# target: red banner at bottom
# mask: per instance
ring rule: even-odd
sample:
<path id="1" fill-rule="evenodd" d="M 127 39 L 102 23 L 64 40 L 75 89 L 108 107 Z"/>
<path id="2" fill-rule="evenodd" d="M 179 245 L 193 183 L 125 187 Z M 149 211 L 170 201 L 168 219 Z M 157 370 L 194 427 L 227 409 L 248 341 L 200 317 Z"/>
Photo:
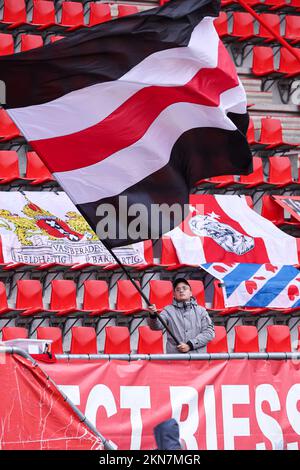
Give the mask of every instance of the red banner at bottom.
<path id="1" fill-rule="evenodd" d="M 166 361 L 137 361 L 128 363 L 124 361 L 75 361 L 41 365 L 103 435 L 115 443 L 118 449 L 156 449 L 152 430 L 157 424 L 172 417 L 179 421 L 181 437 L 189 450 L 202 449 L 284 449 L 297 450 L 300 446 L 300 361 L 229 360 L 231 361 L 182 361 L 178 362 Z"/>

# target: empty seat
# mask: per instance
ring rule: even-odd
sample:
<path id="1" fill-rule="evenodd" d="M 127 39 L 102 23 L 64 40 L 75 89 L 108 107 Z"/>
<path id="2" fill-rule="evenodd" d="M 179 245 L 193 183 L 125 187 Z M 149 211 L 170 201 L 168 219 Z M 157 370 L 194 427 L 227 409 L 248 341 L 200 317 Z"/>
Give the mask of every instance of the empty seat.
<path id="1" fill-rule="evenodd" d="M 263 150 L 266 146 L 266 145 L 262 143 L 257 141 L 255 138 L 255 132 L 254 123 L 252 119 L 250 117 L 247 133 L 247 140 L 250 146 L 255 150 Z"/>
<path id="2" fill-rule="evenodd" d="M 2 341 L 5 341 L 17 339 L 27 339 L 28 337 L 28 331 L 26 328 L 20 327 L 4 327 L 2 330 Z"/>
<path id="3" fill-rule="evenodd" d="M 40 312 L 44 310 L 42 292 L 42 283 L 38 280 L 18 280 L 17 283 L 16 310 L 22 310 L 21 316 L 30 316 Z"/>
<path id="4" fill-rule="evenodd" d="M 71 343 L 70 354 L 97 354 L 97 341 L 96 332 L 93 327 L 72 327 L 71 332 L 72 336 L 71 337 Z"/>
<path id="5" fill-rule="evenodd" d="M 280 50 L 280 56 L 279 67 L 278 71 L 282 74 L 284 74 L 289 78 L 295 77 L 299 75 L 300 75 L 300 52 L 299 49 L 295 48 L 294 49 L 295 54 L 299 57 L 299 58 L 298 58 L 287 49 L 283 46 Z"/>
<path id="6" fill-rule="evenodd" d="M 103 280 L 87 280 L 84 282 L 83 311 L 88 311 L 90 316 L 98 316 L 112 311 L 109 305 L 109 290 L 107 282 Z"/>
<path id="7" fill-rule="evenodd" d="M 0 110 L 0 141 L 6 141 L 11 140 L 20 136 L 20 132 L 5 110 L 2 107 Z"/>
<path id="8" fill-rule="evenodd" d="M 18 156 L 17 152 L 12 150 L 0 150 L 0 184 L 7 184 L 19 179 L 20 179 L 19 167 Z"/>
<path id="9" fill-rule="evenodd" d="M 51 282 L 52 290 L 51 288 L 50 310 L 54 312 L 59 316 L 63 316 L 73 312 L 77 311 L 76 294 L 76 284 L 71 280 L 54 280 Z"/>
<path id="10" fill-rule="evenodd" d="M 14 53 L 14 40 L 12 35 L 10 34 L 0 33 L 0 56 L 12 54 Z"/>
<path id="11" fill-rule="evenodd" d="M 65 38 L 65 36 L 57 35 L 52 35 L 54 36 L 50 36 L 49 41 L 50 39 L 50 43 L 53 43 Z"/>
<path id="12" fill-rule="evenodd" d="M 56 24 L 55 11 L 54 2 L 47 0 L 33 0 L 33 7 L 31 25 L 36 26 L 40 29 L 46 29 Z"/>
<path id="13" fill-rule="evenodd" d="M 281 36 L 280 25 L 280 16 L 276 14 L 270 14 L 266 13 L 268 14 L 260 14 L 260 19 L 264 21 L 278 36 Z M 258 35 L 265 40 L 263 41 L 268 43 L 272 42 L 277 42 L 277 40 L 273 34 L 260 23 L 259 24 L 259 31 Z"/>
<path id="14" fill-rule="evenodd" d="M 118 5 L 118 16 L 121 17 L 130 15 L 138 13 L 139 11 L 137 7 L 132 5 Z"/>
<path id="15" fill-rule="evenodd" d="M 235 335 L 234 352 L 237 353 L 243 352 L 247 353 L 254 352 L 259 352 L 258 331 L 256 327 L 251 325 L 247 326 L 243 325 L 241 326 L 235 326 Z"/>
<path id="16" fill-rule="evenodd" d="M 3 18 L 1 22 L 9 25 L 9 29 L 13 29 L 19 27 L 19 26 L 27 23 L 26 16 L 26 7 L 25 0 L 4 0 L 3 11 Z"/>
<path id="17" fill-rule="evenodd" d="M 137 353 L 140 354 L 163 354 L 163 335 L 161 330 L 157 331 L 153 331 L 147 326 L 140 326 L 138 329 L 139 333 Z"/>
<path id="18" fill-rule="evenodd" d="M 223 11 L 221 11 L 218 17 L 214 21 L 214 25 L 219 36 L 221 38 L 224 40 L 230 38 L 230 34 L 228 28 L 228 21 L 227 14 Z"/>
<path id="19" fill-rule="evenodd" d="M 6 291 L 5 285 L 1 280 L 0 282 L 0 315 L 2 315 L 10 312 L 11 310 L 8 306 L 7 296 Z"/>
<path id="20" fill-rule="evenodd" d="M 275 352 L 291 352 L 291 339 L 289 327 L 286 325 L 268 325 L 267 328 L 267 339 L 266 352 L 270 353 Z"/>
<path id="21" fill-rule="evenodd" d="M 52 340 L 51 347 L 51 352 L 54 354 L 63 354 L 62 332 L 60 328 L 58 327 L 38 327 L 37 330 L 37 339 L 44 340 Z"/>
<path id="22" fill-rule="evenodd" d="M 255 46 L 253 48 L 252 71 L 253 75 L 260 77 L 275 78 L 281 75 L 275 68 L 274 59 L 274 52 L 272 47 L 262 46 Z"/>
<path id="23" fill-rule="evenodd" d="M 254 33 L 254 17 L 250 13 L 242 12 L 233 12 L 233 24 L 231 36 L 239 41 L 248 41 L 252 42 L 254 40 L 259 40 L 258 36 Z"/>
<path id="24" fill-rule="evenodd" d="M 43 184 L 49 182 L 55 182 L 54 178 L 48 169 L 43 163 L 42 161 L 36 153 L 37 152 L 27 152 L 26 156 L 27 158 L 26 175 L 26 179 L 31 181 L 31 185 L 38 185 Z"/>
<path id="25" fill-rule="evenodd" d="M 271 195 L 267 195 L 265 194 L 262 199 L 262 203 L 261 216 L 267 219 L 277 226 L 283 225 L 285 221 L 284 220 L 284 209 L 275 202 Z"/>
<path id="26" fill-rule="evenodd" d="M 168 305 L 172 304 L 173 300 L 173 290 L 171 281 L 165 280 L 150 280 L 150 286 L 149 299 L 151 304 L 155 304 L 159 313 Z"/>
<path id="27" fill-rule="evenodd" d="M 130 280 L 119 280 L 117 283 L 117 294 L 116 307 L 116 311 L 123 314 L 128 315 L 144 311 L 142 304 L 142 300 L 141 295 L 139 292 Z M 139 281 L 135 281 L 138 286 L 140 287 Z"/>
<path id="28" fill-rule="evenodd" d="M 115 326 L 109 326 L 105 328 L 105 339 L 104 354 L 130 354 L 130 336 L 129 331 L 127 327 Z"/>
<path id="29" fill-rule="evenodd" d="M 77 29 L 84 26 L 84 20 L 83 5 L 78 2 L 66 1 L 62 3 L 61 20 L 59 24 L 60 26 L 67 27 L 69 31 Z"/>
<path id="30" fill-rule="evenodd" d="M 239 183 L 243 185 L 247 188 L 260 188 L 265 185 L 264 178 L 263 167 L 263 163 L 261 158 L 259 157 L 253 157 L 253 172 L 248 175 L 242 175 L 241 174 Z"/>
<path id="31" fill-rule="evenodd" d="M 111 12 L 110 5 L 101 3 L 95 3 L 91 2 L 90 5 L 90 14 L 88 26 L 92 26 L 98 24 L 111 20 L 112 18 Z"/>
<path id="32" fill-rule="evenodd" d="M 285 39 L 289 41 L 293 44 L 298 44 L 300 41 L 300 17 L 298 16 L 286 15 L 285 18 Z"/>
<path id="33" fill-rule="evenodd" d="M 188 280 L 189 284 L 190 284 L 193 296 L 196 300 L 198 304 L 199 305 L 205 307 L 205 294 L 204 285 L 202 281 L 200 280 Z"/>
<path id="34" fill-rule="evenodd" d="M 280 119 L 269 117 L 265 117 L 261 119 L 261 129 L 260 140 L 263 144 L 267 145 L 267 149 L 286 150 L 294 148 L 298 146 L 298 144 L 285 142 L 283 138 L 283 133 L 281 121 Z"/>
<path id="35" fill-rule="evenodd" d="M 38 35 L 28 34 L 22 34 L 21 37 L 21 52 L 44 46 L 43 45 L 43 39 L 42 37 Z"/>
<path id="36" fill-rule="evenodd" d="M 226 330 L 224 326 L 216 326 L 214 327 L 215 331 L 215 335 L 214 339 L 210 341 L 207 345 L 206 350 L 207 348 L 207 353 L 211 354 L 214 353 L 228 353 L 228 347 Z"/>
<path id="37" fill-rule="evenodd" d="M 291 162 L 289 157 L 278 156 L 274 156 L 269 158 L 269 173 L 268 184 L 277 188 L 281 188 L 293 185 L 294 183 L 292 176 L 292 171 Z"/>

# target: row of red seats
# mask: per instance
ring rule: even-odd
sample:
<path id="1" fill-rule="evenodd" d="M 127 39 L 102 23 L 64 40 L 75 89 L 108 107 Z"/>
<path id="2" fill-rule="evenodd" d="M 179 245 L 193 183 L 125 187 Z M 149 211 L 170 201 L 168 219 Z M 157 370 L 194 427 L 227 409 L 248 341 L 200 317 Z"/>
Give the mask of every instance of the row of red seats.
<path id="1" fill-rule="evenodd" d="M 17 291 L 15 307 L 8 307 L 6 290 L 4 284 L 0 281 L 0 316 L 6 316 L 17 315 L 21 317 L 31 317 L 39 314 L 46 315 L 54 315 L 58 317 L 65 317 L 69 315 L 97 317 L 107 314 L 133 315 L 137 313 L 142 314 L 146 311 L 140 294 L 129 280 L 118 280 L 117 285 L 117 295 L 115 308 L 110 306 L 109 289 L 108 284 L 102 280 L 88 280 L 84 282 L 83 302 L 81 308 L 77 303 L 75 282 L 71 280 L 52 280 L 51 285 L 51 293 L 49 309 L 45 307 L 43 300 L 43 292 L 42 285 L 39 280 L 18 280 L 17 285 Z M 256 315 L 268 312 L 268 308 L 225 307 L 224 294 L 220 281 L 215 280 L 213 299 L 210 312 L 215 314 L 226 315 L 237 313 L 248 313 Z M 149 284 L 149 299 L 151 303 L 156 305 L 158 311 L 160 312 L 173 301 L 173 295 L 172 282 L 167 280 L 151 280 Z M 203 282 L 199 280 L 190 280 L 193 294 L 199 305 L 205 306 L 205 292 Z M 298 309 L 271 309 L 283 313 L 292 313 Z"/>
<path id="2" fill-rule="evenodd" d="M 19 40 L 17 41 L 19 45 L 17 51 L 15 45 L 15 40 L 13 34 L 9 33 L 0 33 L 0 56 L 8 55 L 13 54 L 16 52 L 24 52 L 36 48 L 44 46 L 44 39 L 41 35 L 24 33 L 21 34 Z M 50 43 L 56 42 L 57 40 L 65 38 L 63 36 L 56 36 L 54 35 L 49 38 Z"/>
<path id="3" fill-rule="evenodd" d="M 22 184 L 29 184 L 35 186 L 50 182 L 52 183 L 56 182 L 53 176 L 48 170 L 35 152 L 26 152 L 26 171 L 25 176 L 21 176 L 19 168 L 19 161 L 17 152 L 13 150 L 0 150 L 0 185 L 5 185 L 13 183 Z"/>
<path id="4" fill-rule="evenodd" d="M 278 152 L 291 150 L 295 149 L 299 147 L 300 143 L 296 143 L 286 142 L 283 136 L 283 130 L 281 120 L 277 118 L 273 118 L 269 116 L 261 119 L 260 136 L 258 140 L 255 137 L 255 131 L 254 124 L 252 119 L 250 119 L 247 135 L 248 142 L 252 149 L 256 151 L 263 151 Z"/>
<path id="5" fill-rule="evenodd" d="M 232 28 L 230 32 L 229 27 L 229 20 L 228 16 L 225 12 L 221 12 L 219 16 L 215 21 L 215 26 L 221 39 L 226 42 L 245 42 L 253 44 L 262 43 L 278 43 L 278 39 L 249 13 L 243 12 L 236 12 L 232 14 Z M 284 35 L 281 34 L 281 27 L 282 19 L 279 15 L 266 13 L 268 14 L 260 14 L 260 18 L 265 24 L 271 28 L 273 32 L 279 36 L 282 36 L 292 44 L 298 44 L 300 41 L 300 17 L 298 16 L 289 15 L 285 16 L 285 31 Z M 258 27 L 258 33 L 255 32 L 256 24 Z"/>
<path id="6" fill-rule="evenodd" d="M 50 0 L 33 0 L 32 5 L 32 20 L 28 19 L 25 0 L 4 0 L 3 11 L 3 15 L 0 21 L 0 27 L 12 30 L 13 29 L 26 27 L 35 28 L 39 30 L 49 29 L 53 30 L 72 31 L 84 27 L 90 27 L 95 25 L 112 19 L 110 4 L 89 2 L 89 18 L 86 24 L 83 3 L 71 1 L 66 1 L 61 4 L 61 18 L 59 22 L 57 16 L 57 12 L 55 8 L 55 2 Z M 118 17 L 126 16 L 138 12 L 138 7 L 131 5 L 118 5 Z"/>
<path id="7" fill-rule="evenodd" d="M 269 165 L 269 174 L 267 179 L 264 178 L 263 162 L 262 158 L 255 156 L 253 158 L 253 172 L 248 175 L 242 175 L 239 177 L 232 175 L 227 175 L 209 178 L 200 181 L 196 183 L 197 186 L 215 189 L 229 188 L 232 189 L 250 189 L 254 188 L 260 190 L 269 190 L 285 188 L 290 190 L 299 189 L 300 187 L 300 168 L 298 168 L 298 173 L 296 181 L 293 179 L 292 172 L 292 165 L 289 157 L 285 156 L 273 156 L 268 159 Z"/>
<path id="8" fill-rule="evenodd" d="M 263 11 L 267 11 L 290 12 L 295 13 L 300 12 L 300 0 L 244 0 L 250 7 L 259 12 Z M 221 5 L 222 9 L 234 10 L 237 9 L 244 9 L 237 0 L 221 0 Z"/>
<path id="9" fill-rule="evenodd" d="M 252 70 L 253 75 L 273 80 L 281 78 L 292 79 L 300 75 L 300 65 L 299 60 L 284 47 L 280 48 L 279 63 L 279 68 L 275 67 L 275 62 L 274 51 L 272 47 L 258 46 L 253 47 Z M 296 55 L 300 57 L 300 49 L 294 48 Z"/>
<path id="10" fill-rule="evenodd" d="M 71 330 L 71 341 L 70 354 L 98 354 L 96 330 L 92 327 L 73 327 Z M 130 334 L 127 327 L 116 327 L 110 326 L 105 328 L 105 337 L 104 354 L 129 354 L 132 352 L 130 344 Z M 292 352 L 291 337 L 289 327 L 285 325 L 268 325 L 267 330 L 266 353 L 281 352 Z M 235 337 L 233 353 L 255 353 L 260 352 L 259 344 L 258 329 L 254 326 L 235 326 Z M 140 326 L 138 329 L 138 339 L 137 354 L 163 354 L 163 340 L 162 331 L 153 331 L 147 326 Z M 63 354 L 63 341 L 61 329 L 58 327 L 37 327 L 37 339 L 53 341 L 51 349 L 54 354 Z M 207 346 L 207 353 L 229 353 L 226 330 L 224 326 L 215 326 L 215 337 Z M 2 329 L 2 341 L 24 338 L 28 338 L 28 329 L 19 327 L 6 327 Z M 300 325 L 298 331 L 299 340 L 297 349 L 300 351 Z"/>

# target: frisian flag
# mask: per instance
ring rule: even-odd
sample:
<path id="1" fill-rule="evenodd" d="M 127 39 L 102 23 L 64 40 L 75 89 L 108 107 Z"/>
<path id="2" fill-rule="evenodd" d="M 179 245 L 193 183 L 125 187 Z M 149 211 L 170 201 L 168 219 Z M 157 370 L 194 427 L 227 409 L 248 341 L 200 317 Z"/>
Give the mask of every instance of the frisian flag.
<path id="1" fill-rule="evenodd" d="M 164 204 L 168 208 L 175 202 L 188 207 L 189 193 L 194 184 L 203 178 L 226 174 L 245 174 L 251 170 L 251 153 L 245 136 L 248 124 L 245 92 L 238 78 L 233 62 L 219 38 L 213 23 L 219 12 L 220 0 L 173 0 L 164 6 L 105 23 L 71 34 L 65 39 L 44 47 L 0 58 L 0 79 L 6 84 L 6 106 L 12 119 L 100 238 L 99 223 L 103 214 L 99 207 L 109 203 L 116 209 L 115 218 L 126 227 L 134 217 L 124 217 L 124 208 L 120 207 L 120 196 L 126 196 L 128 209 L 136 202 L 149 209 L 140 221 L 148 229 L 142 238 L 158 238 L 164 230 L 172 228 L 160 220 L 154 228 L 150 209 L 153 204 Z M 116 237 L 105 241 L 112 247 L 138 241 L 119 230 Z"/>

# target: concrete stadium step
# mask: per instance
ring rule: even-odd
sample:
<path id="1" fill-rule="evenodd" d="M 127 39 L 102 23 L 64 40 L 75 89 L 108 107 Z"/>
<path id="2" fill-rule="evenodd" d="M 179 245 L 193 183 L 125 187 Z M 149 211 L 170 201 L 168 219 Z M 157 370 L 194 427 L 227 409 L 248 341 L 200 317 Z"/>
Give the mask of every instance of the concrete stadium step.
<path id="1" fill-rule="evenodd" d="M 248 104 L 255 105 L 257 105 L 256 106 L 261 104 L 265 105 L 272 104 L 273 102 L 273 96 L 272 92 L 250 91 L 246 90 L 247 100 Z"/>

